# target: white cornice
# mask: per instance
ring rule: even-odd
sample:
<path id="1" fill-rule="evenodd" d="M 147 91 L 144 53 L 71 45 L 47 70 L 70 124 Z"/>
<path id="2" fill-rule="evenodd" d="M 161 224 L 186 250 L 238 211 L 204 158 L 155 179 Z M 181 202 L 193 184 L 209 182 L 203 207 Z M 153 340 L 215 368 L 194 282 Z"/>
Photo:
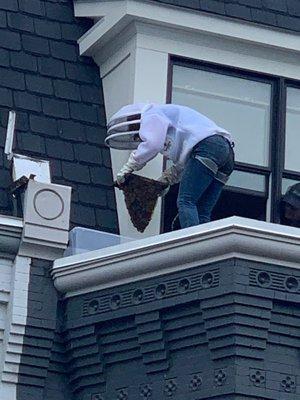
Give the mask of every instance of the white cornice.
<path id="1" fill-rule="evenodd" d="M 298 34 L 287 32 L 250 23 L 237 21 L 232 19 L 215 16 L 199 11 L 192 10 L 149 1 L 133 0 L 112 0 L 108 1 L 92 0 L 74 0 L 75 14 L 78 17 L 89 17 L 95 19 L 96 23 L 84 36 L 79 39 L 80 50 L 81 54 L 90 55 L 94 55 L 97 48 L 101 48 L 105 43 L 119 33 L 127 25 L 133 21 L 140 21 L 156 25 L 174 28 L 182 31 L 203 33 L 216 36 L 225 37 L 242 42 L 246 42 L 271 48 L 300 53 L 300 38 Z"/>
<path id="2" fill-rule="evenodd" d="M 300 268 L 300 229 L 236 217 L 232 217 L 206 224 L 169 233 L 155 236 L 104 249 L 64 258 L 55 261 L 52 273 L 56 288 L 67 296 L 71 296 L 119 285 L 201 265 L 234 257 L 296 268 Z"/>
<path id="3" fill-rule="evenodd" d="M 22 235 L 23 223 L 21 219 L 13 217 L 8 216 L 0 215 L 0 256 L 11 258 L 17 254 Z"/>

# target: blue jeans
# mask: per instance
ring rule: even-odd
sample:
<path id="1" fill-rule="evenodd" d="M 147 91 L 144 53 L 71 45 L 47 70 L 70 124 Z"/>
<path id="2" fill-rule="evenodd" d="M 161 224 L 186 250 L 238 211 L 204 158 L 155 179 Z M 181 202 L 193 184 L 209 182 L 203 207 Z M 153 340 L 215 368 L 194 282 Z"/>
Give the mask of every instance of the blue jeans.
<path id="1" fill-rule="evenodd" d="M 209 222 L 211 218 L 211 213 L 220 196 L 222 190 L 234 167 L 234 153 L 232 147 L 228 141 L 220 135 L 213 135 L 201 141 L 195 146 L 185 167 L 179 188 L 177 203 L 180 225 L 183 228 Z"/>

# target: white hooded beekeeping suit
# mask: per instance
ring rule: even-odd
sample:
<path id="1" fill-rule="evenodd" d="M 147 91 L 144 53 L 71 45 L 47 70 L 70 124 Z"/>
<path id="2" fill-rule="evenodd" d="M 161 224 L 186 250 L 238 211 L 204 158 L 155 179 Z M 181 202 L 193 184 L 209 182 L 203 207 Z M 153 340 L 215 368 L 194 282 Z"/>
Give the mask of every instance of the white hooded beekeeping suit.
<path id="1" fill-rule="evenodd" d="M 205 138 L 216 134 L 224 136 L 232 144 L 232 137 L 227 131 L 205 116 L 194 110 L 185 106 L 170 104 L 163 105 L 151 103 L 147 104 L 143 103 L 138 103 L 124 106 L 115 114 L 111 118 L 108 125 L 108 136 L 105 142 L 111 147 L 122 149 L 134 149 L 127 162 L 117 174 L 117 179 L 118 183 L 123 183 L 127 175 L 144 167 L 146 163 L 160 153 L 173 162 L 172 167 L 162 173 L 160 180 L 169 184 L 173 184 L 180 181 L 180 177 L 189 156 L 194 146 Z"/>

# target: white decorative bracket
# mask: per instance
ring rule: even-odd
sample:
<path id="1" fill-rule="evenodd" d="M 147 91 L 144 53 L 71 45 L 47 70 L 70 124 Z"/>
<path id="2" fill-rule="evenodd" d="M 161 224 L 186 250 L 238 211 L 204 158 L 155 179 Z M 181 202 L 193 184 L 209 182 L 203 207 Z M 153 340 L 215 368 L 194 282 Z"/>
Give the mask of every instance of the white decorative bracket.
<path id="1" fill-rule="evenodd" d="M 19 250 L 19 255 L 44 259 L 53 260 L 61 256 L 67 245 L 68 241 L 69 222 L 71 195 L 71 187 L 53 184 L 47 184 L 39 182 L 30 179 L 25 193 L 24 210 L 24 224 L 21 242 Z"/>

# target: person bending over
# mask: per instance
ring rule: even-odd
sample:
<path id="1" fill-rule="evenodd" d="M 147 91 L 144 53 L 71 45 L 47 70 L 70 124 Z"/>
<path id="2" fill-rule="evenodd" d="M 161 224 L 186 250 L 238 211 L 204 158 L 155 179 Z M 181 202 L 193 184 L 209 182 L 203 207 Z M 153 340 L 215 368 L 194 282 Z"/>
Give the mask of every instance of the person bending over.
<path id="1" fill-rule="evenodd" d="M 108 126 L 108 136 L 105 141 L 109 146 L 121 149 L 132 149 L 129 159 L 117 174 L 117 180 L 119 184 L 124 182 L 127 175 L 142 168 L 159 153 L 163 154 L 167 159 L 172 161 L 171 167 L 165 170 L 159 180 L 170 185 L 180 182 L 177 204 L 181 229 L 210 221 L 212 211 L 218 199 L 225 184 L 233 170 L 234 164 L 234 144 L 231 134 L 204 115 L 186 106 L 171 104 L 138 104 L 123 106 L 110 120 Z"/>

